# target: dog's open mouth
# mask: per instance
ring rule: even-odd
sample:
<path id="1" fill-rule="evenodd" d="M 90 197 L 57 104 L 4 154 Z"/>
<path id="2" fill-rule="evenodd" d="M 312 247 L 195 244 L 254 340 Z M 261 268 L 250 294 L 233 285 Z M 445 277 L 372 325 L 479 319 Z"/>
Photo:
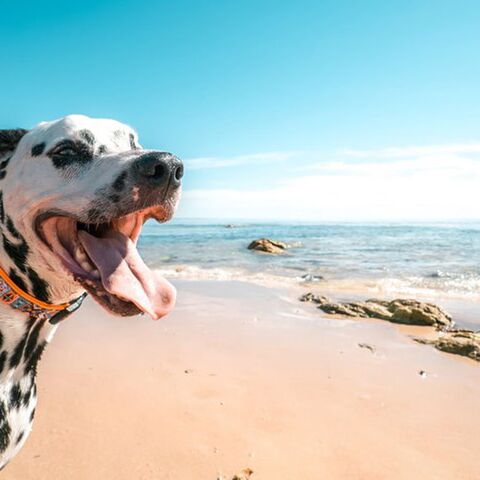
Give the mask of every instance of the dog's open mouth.
<path id="1" fill-rule="evenodd" d="M 176 292 L 173 286 L 156 272 L 149 269 L 140 257 L 136 245 L 142 226 L 147 219 L 152 218 L 165 222 L 169 216 L 162 207 L 156 206 L 116 218 L 104 223 L 84 223 L 70 216 L 58 214 L 48 214 L 37 220 L 37 232 L 42 239 L 61 260 L 64 266 L 73 276 L 104 308 L 117 315 L 128 316 L 144 312 L 157 320 L 171 311 L 175 302 Z"/>

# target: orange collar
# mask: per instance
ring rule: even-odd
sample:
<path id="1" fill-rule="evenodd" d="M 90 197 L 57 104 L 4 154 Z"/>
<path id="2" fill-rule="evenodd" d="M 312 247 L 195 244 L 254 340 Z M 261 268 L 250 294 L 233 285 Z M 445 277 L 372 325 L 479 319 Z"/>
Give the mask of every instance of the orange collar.
<path id="1" fill-rule="evenodd" d="M 71 302 L 58 305 L 49 304 L 39 300 L 26 292 L 16 285 L 3 269 L 0 266 L 0 302 L 8 305 L 12 308 L 26 313 L 31 317 L 42 317 L 48 319 L 53 324 L 57 323 L 64 318 L 79 308 L 87 294 L 85 293 Z"/>

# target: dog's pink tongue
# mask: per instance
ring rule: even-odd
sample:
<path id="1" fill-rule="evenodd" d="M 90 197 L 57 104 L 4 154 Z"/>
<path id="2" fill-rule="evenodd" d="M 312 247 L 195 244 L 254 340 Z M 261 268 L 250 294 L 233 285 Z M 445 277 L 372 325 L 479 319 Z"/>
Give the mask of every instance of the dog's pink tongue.
<path id="1" fill-rule="evenodd" d="M 126 236 L 119 232 L 113 231 L 109 232 L 106 237 L 100 238 L 91 235 L 84 231 L 79 231 L 78 236 L 88 255 L 98 269 L 105 289 L 110 293 L 125 300 L 133 302 L 137 307 L 155 319 L 159 319 L 171 311 L 175 303 L 176 293 L 175 288 L 165 279 L 147 267 L 141 258 L 134 243 Z"/>

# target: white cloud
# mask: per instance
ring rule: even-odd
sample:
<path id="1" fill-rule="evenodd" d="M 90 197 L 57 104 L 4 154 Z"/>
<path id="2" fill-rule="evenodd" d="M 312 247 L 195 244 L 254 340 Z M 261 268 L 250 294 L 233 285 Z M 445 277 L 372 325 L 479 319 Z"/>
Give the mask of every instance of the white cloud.
<path id="1" fill-rule="evenodd" d="M 238 189 L 195 190 L 185 192 L 180 212 L 183 216 L 206 217 L 308 220 L 461 220 L 480 218 L 480 163 L 472 153 L 480 152 L 480 144 L 471 144 L 467 153 L 467 146 L 454 145 L 438 147 L 412 147 L 410 159 L 404 149 L 391 148 L 383 150 L 390 152 L 390 161 L 381 161 L 380 151 L 369 151 L 368 159 L 351 161 L 344 159 L 311 165 L 309 169 L 313 175 L 300 175 L 292 177 L 275 186 L 264 190 Z M 403 154 L 396 155 L 401 149 Z"/>
<path id="2" fill-rule="evenodd" d="M 312 164 L 307 167 L 309 170 L 328 175 L 342 175 L 347 174 L 352 175 L 356 174 L 360 176 L 367 174 L 378 177 L 393 175 L 407 175 L 411 176 L 429 172 L 430 175 L 449 174 L 455 176 L 476 172 L 480 164 L 480 160 L 451 154 L 443 154 L 441 155 L 420 156 L 413 159 L 402 159 L 391 161 L 387 161 L 371 160 L 354 163 L 342 160 L 330 162 L 320 162 Z"/>
<path id="3" fill-rule="evenodd" d="M 284 161 L 292 158 L 301 152 L 287 151 L 278 151 L 276 152 L 268 152 L 226 157 L 202 157 L 189 159 L 185 160 L 187 168 L 191 170 L 197 169 L 214 168 L 223 168 L 249 164 Z"/>
<path id="4" fill-rule="evenodd" d="M 340 153 L 346 156 L 358 158 L 381 158 L 385 159 L 390 158 L 429 156 L 436 155 L 471 153 L 480 153 L 480 143 L 468 143 L 466 144 L 450 144 L 436 145 L 418 146 L 396 147 L 391 147 L 382 149 L 364 150 L 346 149 L 341 151 Z"/>

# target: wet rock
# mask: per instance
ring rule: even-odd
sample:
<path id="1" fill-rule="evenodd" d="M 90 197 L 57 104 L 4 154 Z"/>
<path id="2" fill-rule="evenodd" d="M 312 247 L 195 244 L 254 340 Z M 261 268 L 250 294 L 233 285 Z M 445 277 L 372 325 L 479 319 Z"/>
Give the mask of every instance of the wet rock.
<path id="1" fill-rule="evenodd" d="M 376 318 L 388 320 L 392 317 L 389 311 L 384 307 L 375 303 L 369 302 L 350 302 L 346 303 L 327 303 L 319 306 L 319 308 L 326 313 L 333 314 L 351 316 L 349 317 L 372 318 Z"/>
<path id="2" fill-rule="evenodd" d="M 312 283 L 314 282 L 318 282 L 325 279 L 324 278 L 324 277 L 320 275 L 317 275 L 308 273 L 301 276 L 301 280 L 304 282 Z"/>
<path id="3" fill-rule="evenodd" d="M 267 238 L 262 238 L 253 241 L 248 245 L 248 249 L 262 252 L 267 253 L 276 254 L 283 253 L 290 246 L 283 242 L 269 239 Z"/>
<path id="4" fill-rule="evenodd" d="M 480 332 L 475 332 L 468 330 L 454 330 L 447 332 L 442 332 L 436 339 L 432 340 L 417 338 L 414 339 L 419 343 L 432 345 L 439 350 L 445 352 L 467 357 L 480 362 Z"/>
<path id="5" fill-rule="evenodd" d="M 410 300 L 395 300 L 390 303 L 387 308 L 393 314 L 390 320 L 397 323 L 416 325 L 428 325 L 440 328 L 446 328 L 452 326 L 452 320 L 451 316 L 438 306 L 429 303 L 425 303 L 414 300 Z"/>
<path id="6" fill-rule="evenodd" d="M 431 304 L 409 299 L 400 299 L 389 301 L 370 299 L 364 302 L 333 302 L 326 297 L 313 294 L 314 293 L 310 292 L 300 296 L 300 301 L 307 302 L 311 302 L 317 304 L 319 309 L 329 314 L 335 314 L 344 316 L 366 318 L 375 318 L 403 324 L 426 326 L 433 326 L 439 329 L 447 329 L 453 325 L 451 317 L 438 306 Z"/>
<path id="7" fill-rule="evenodd" d="M 328 298 L 323 296 L 316 295 L 311 292 L 308 292 L 300 297 L 299 300 L 302 302 L 310 302 L 322 305 L 330 302 Z"/>

